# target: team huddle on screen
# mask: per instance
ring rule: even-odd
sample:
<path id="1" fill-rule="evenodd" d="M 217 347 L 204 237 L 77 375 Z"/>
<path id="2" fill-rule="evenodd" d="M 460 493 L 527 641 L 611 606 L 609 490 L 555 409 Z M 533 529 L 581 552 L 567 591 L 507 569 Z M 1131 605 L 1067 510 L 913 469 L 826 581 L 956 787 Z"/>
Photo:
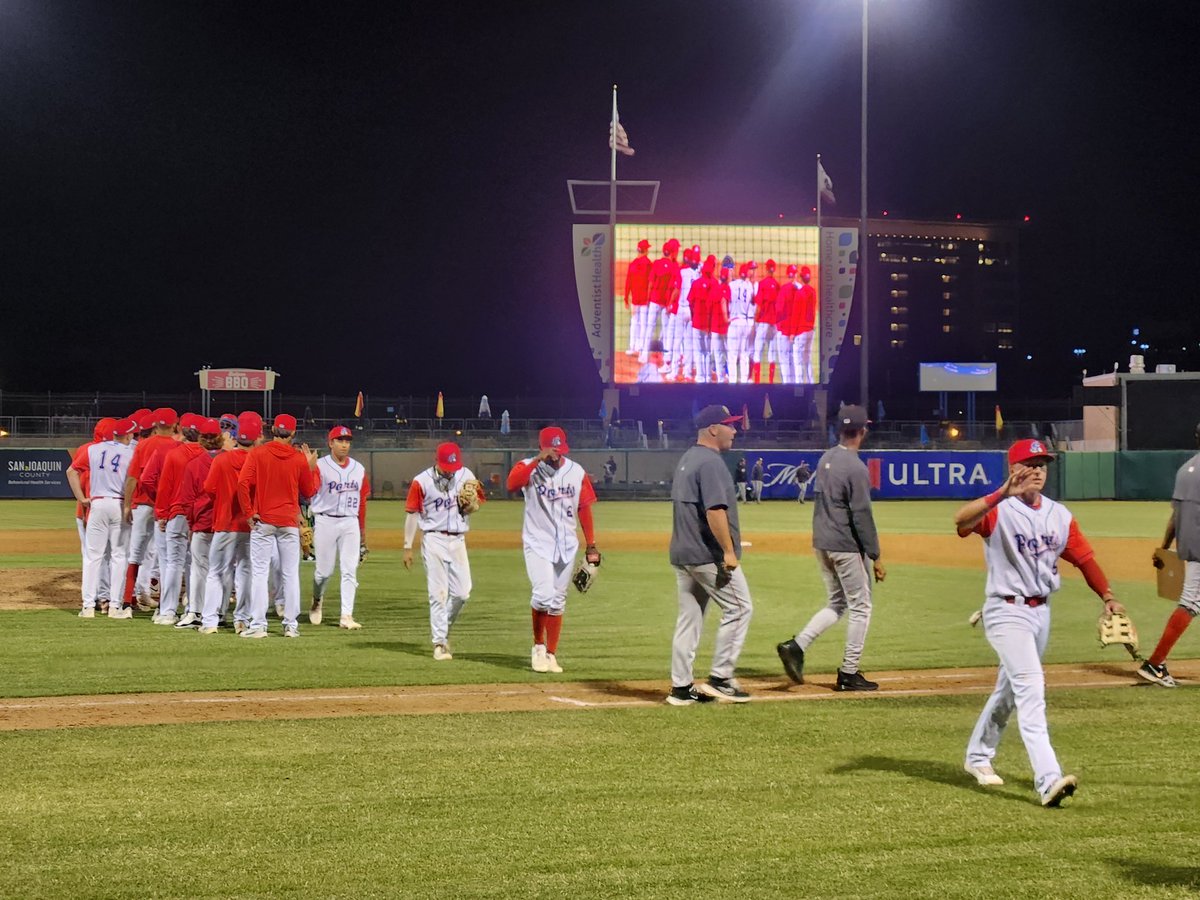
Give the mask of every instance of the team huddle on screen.
<path id="1" fill-rule="evenodd" d="M 648 240 L 638 242 L 638 256 L 628 264 L 623 302 L 630 315 L 629 341 L 625 353 L 639 360 L 636 382 L 753 383 L 781 383 L 812 384 L 818 379 L 811 360 L 817 311 L 817 296 L 809 266 L 787 265 L 783 284 L 775 278 L 776 262 L 769 258 L 763 265 L 765 276 L 758 278 L 758 264 L 752 260 L 737 265 L 727 254 L 719 266 L 716 255 L 703 256 L 699 244 L 684 249 L 682 266 L 676 259 L 681 244 L 673 238 L 663 245 L 661 258 L 650 261 Z"/>

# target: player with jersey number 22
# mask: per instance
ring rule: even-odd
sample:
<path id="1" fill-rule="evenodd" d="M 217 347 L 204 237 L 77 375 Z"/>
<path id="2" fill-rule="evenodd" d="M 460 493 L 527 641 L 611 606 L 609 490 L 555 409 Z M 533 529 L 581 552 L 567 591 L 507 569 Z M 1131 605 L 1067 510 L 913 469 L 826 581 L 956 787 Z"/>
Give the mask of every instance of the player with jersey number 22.
<path id="1" fill-rule="evenodd" d="M 1018 440 L 1008 451 L 1010 474 L 996 491 L 963 505 L 954 516 L 959 537 L 978 534 L 983 538 L 987 575 L 982 621 L 987 639 L 1000 659 L 996 686 L 978 719 L 967 746 L 965 769 L 982 786 L 1004 784 L 991 765 L 1005 728 L 1014 710 L 1034 776 L 1034 784 L 1043 806 L 1056 807 L 1077 789 L 1077 776 L 1063 773 L 1049 738 L 1046 719 L 1045 678 L 1041 662 L 1050 634 L 1049 596 L 1060 587 L 1059 557 L 1077 566 L 1089 586 L 1102 600 L 1106 616 L 1125 611 L 1115 597 L 1089 543 L 1065 506 L 1043 495 L 1048 465 L 1055 456 L 1040 440 Z"/>
<path id="2" fill-rule="evenodd" d="M 522 491 L 524 498 L 523 542 L 527 573 L 532 587 L 531 606 L 534 645 L 531 654 L 531 668 L 538 673 L 559 673 L 563 671 L 556 657 L 566 598 L 578 547 L 577 526 L 582 529 L 586 541 L 585 560 L 597 566 L 602 558 L 596 546 L 591 506 L 596 500 L 594 489 L 583 467 L 567 458 L 569 448 L 565 431 L 552 426 L 541 430 L 539 437 L 539 455 L 518 462 L 508 474 L 507 489 L 511 492 Z"/>

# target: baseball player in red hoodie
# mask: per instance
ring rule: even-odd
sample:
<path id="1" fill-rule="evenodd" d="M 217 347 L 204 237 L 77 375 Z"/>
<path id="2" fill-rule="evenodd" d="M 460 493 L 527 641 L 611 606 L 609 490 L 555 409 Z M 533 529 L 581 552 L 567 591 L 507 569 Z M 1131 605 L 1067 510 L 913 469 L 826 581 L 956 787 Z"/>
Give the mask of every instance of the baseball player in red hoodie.
<path id="1" fill-rule="evenodd" d="M 131 526 L 124 604 L 130 606 L 136 601 L 139 608 L 145 610 L 155 608 L 151 596 L 151 582 L 159 573 L 160 560 L 156 552 L 158 545 L 154 520 L 154 500 L 142 486 L 141 481 L 144 470 L 162 448 L 173 446 L 179 438 L 177 413 L 172 409 L 163 407 L 153 411 L 139 422 L 142 429 L 151 428 L 153 433 L 139 440 L 133 452 L 125 488 L 124 516 Z"/>
<path id="2" fill-rule="evenodd" d="M 637 355 L 642 344 L 641 333 L 645 327 L 647 306 L 649 302 L 649 281 L 652 264 L 647 254 L 651 245 L 647 239 L 641 239 L 637 246 L 637 257 L 630 262 L 626 275 L 624 299 L 624 305 L 630 316 L 630 337 L 627 355 Z"/>
<path id="3" fill-rule="evenodd" d="M 199 445 L 203 450 L 187 463 L 180 479 L 171 508 L 172 514 L 178 509 L 186 519 L 190 536 L 189 546 L 190 560 L 186 610 L 174 627 L 181 629 L 200 627 L 208 572 L 213 531 L 213 517 L 212 496 L 202 490 L 214 458 L 222 451 L 224 436 L 217 419 L 205 418 L 198 423 Z"/>
<path id="4" fill-rule="evenodd" d="M 254 449 L 241 470 L 238 483 L 239 504 L 247 513 L 251 529 L 250 556 L 252 577 L 250 626 L 240 634 L 243 639 L 267 637 L 268 584 L 272 553 L 277 551 L 279 556 L 281 587 L 284 598 L 283 620 L 284 637 L 299 637 L 300 587 L 299 576 L 300 546 L 298 522 L 300 514 L 299 496 L 312 497 L 318 486 L 317 453 L 304 443 L 298 451 L 293 445 L 297 423 L 295 417 L 283 414 L 276 416 L 272 429 L 273 440 Z"/>
<path id="5" fill-rule="evenodd" d="M 205 451 L 200 447 L 198 426 L 204 421 L 203 417 L 187 412 L 180 419 L 183 440 L 160 449 L 144 470 L 141 483 L 153 500 L 159 551 L 161 596 L 159 609 L 152 619 L 153 624 L 172 625 L 177 623 L 180 593 L 184 585 L 188 564 L 190 538 L 186 514 L 184 507 L 175 505 L 176 493 L 187 463 Z"/>

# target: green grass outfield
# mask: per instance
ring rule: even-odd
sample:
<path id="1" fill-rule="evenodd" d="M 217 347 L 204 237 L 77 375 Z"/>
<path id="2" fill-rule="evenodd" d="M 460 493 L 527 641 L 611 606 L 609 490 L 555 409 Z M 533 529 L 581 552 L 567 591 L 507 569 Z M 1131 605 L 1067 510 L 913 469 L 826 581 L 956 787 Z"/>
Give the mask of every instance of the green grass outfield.
<path id="1" fill-rule="evenodd" d="M 1038 808 L 1015 726 L 996 764 L 1009 783 L 996 791 L 976 788 L 960 770 L 962 752 L 983 697 L 873 698 L 820 702 L 421 716 L 0 732 L 6 774 L 0 809 L 0 897 L 494 896 L 499 897 L 1189 897 L 1200 891 L 1195 802 L 1200 780 L 1189 749 L 1200 737 L 1200 693 L 1133 686 L 1050 693 L 1051 730 L 1064 765 L 1081 775 L 1081 793 L 1057 812 Z M 302 640 L 243 642 L 225 634 L 207 638 L 134 622 L 83 621 L 64 610 L 0 612 L 0 695 L 15 697 L 97 692 L 535 681 L 528 666 L 528 591 L 519 550 L 473 550 L 474 594 L 455 634 L 455 662 L 435 665 L 429 655 L 423 575 L 403 572 L 397 551 L 375 551 L 361 572 L 358 633 L 302 625 Z M 560 657 L 571 679 L 661 679 L 665 691 L 675 604 L 672 573 L 658 550 L 609 552 L 593 593 L 570 598 Z M 982 595 L 983 569 L 909 565 L 894 555 L 877 599 L 864 670 L 992 664 L 992 651 L 964 621 Z M 748 675 L 778 673 L 774 644 L 795 631 L 824 600 L 806 538 L 808 509 L 780 502 L 742 510 L 746 534 L 796 534 L 795 553 L 747 551 L 745 563 L 757 607 L 741 666 Z M 1076 578 L 1056 598 L 1049 661 L 1123 661 L 1120 649 L 1098 650 L 1094 632 L 1099 603 Z M 1166 504 L 1075 503 L 1071 506 L 1088 535 L 1144 541 L 1147 553 L 1161 537 Z M 947 533 L 955 503 L 877 504 L 883 535 Z M 597 508 L 598 535 L 668 530 L 668 505 L 606 503 Z M 0 530 L 74 529 L 69 503 L 0 502 Z M 1148 577 L 1114 584 L 1151 645 L 1172 607 L 1155 597 Z M 476 530 L 518 530 L 520 505 L 495 502 L 477 515 Z M 838 664 L 844 630 L 839 626 L 811 649 L 810 670 L 829 674 Z M 73 553 L 0 557 L 0 568 L 76 566 Z M 373 528 L 400 528 L 400 504 L 374 504 Z M 1189 631 L 1174 656 L 1195 657 L 1198 635 Z M 712 623 L 697 666 L 704 674 Z"/>

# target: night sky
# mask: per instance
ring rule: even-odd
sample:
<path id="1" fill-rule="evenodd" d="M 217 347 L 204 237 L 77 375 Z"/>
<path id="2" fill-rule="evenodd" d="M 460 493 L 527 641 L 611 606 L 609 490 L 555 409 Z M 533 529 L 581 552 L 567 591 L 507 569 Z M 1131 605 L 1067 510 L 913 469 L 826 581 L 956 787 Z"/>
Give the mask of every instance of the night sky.
<path id="1" fill-rule="evenodd" d="M 812 215 L 815 153 L 822 153 L 844 217 L 858 215 L 861 6 L 854 0 L 757 0 L 753 2 L 327 3 L 0 0 L 0 215 L 4 322 L 0 390 L 186 390 L 200 364 L 275 367 L 289 392 L 501 394 L 597 396 L 598 384 L 579 321 L 573 281 L 566 178 L 607 178 L 610 86 L 619 83 L 621 117 L 638 156 L 620 162 L 620 178 L 662 180 L 658 220 L 802 223 Z M 1196 344 L 1194 171 L 1197 16 L 1191 4 L 992 2 L 973 0 L 870 0 L 870 206 L 896 216 L 1032 221 L 1022 227 L 1022 345 L 1037 366 L 1009 385 L 1036 381 L 1051 395 L 1065 395 L 1082 364 L 1099 371 L 1129 357 L 1128 332 L 1136 325 Z M 1155 346 L 1146 362 L 1185 361 L 1178 352 Z"/>

